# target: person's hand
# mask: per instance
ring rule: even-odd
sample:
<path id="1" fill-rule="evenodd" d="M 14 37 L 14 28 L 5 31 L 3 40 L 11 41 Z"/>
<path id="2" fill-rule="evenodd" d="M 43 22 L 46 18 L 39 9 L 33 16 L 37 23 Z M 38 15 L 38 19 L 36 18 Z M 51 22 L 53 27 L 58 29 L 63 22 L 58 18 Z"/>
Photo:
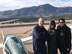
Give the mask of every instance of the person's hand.
<path id="1" fill-rule="evenodd" d="M 68 51 L 71 49 L 67 48 L 67 52 Z"/>

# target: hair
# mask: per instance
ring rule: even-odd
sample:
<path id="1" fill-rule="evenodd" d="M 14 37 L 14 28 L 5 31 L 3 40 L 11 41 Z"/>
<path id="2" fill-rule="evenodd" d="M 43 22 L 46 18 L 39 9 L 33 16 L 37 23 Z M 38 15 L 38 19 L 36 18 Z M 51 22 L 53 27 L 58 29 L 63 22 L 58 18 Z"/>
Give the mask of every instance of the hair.
<path id="1" fill-rule="evenodd" d="M 65 21 L 65 19 L 64 18 L 60 18 L 58 22 L 60 22 L 61 19 L 64 23 Z"/>
<path id="2" fill-rule="evenodd" d="M 40 19 L 44 20 L 41 16 L 39 19 L 38 17 L 38 22 Z"/>
<path id="3" fill-rule="evenodd" d="M 52 24 L 55 30 L 56 24 L 54 20 L 50 21 L 50 23 L 49 27 L 50 29 Z"/>

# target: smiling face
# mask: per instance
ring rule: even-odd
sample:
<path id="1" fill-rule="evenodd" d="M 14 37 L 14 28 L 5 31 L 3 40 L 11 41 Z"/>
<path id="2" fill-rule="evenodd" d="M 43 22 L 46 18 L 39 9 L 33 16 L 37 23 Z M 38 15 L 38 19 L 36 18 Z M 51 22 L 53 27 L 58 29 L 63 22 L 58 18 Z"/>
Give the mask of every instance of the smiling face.
<path id="1" fill-rule="evenodd" d="M 50 23 L 49 27 L 52 29 L 55 29 L 56 25 L 55 21 L 53 20 L 51 20 Z"/>
<path id="2" fill-rule="evenodd" d="M 54 28 L 54 26 L 52 25 L 49 26 L 52 28 Z"/>
<path id="3" fill-rule="evenodd" d="M 39 26 L 43 26 L 44 22 L 43 18 L 39 18 L 38 23 Z"/>
<path id="4" fill-rule="evenodd" d="M 62 20 L 61 21 L 60 19 L 59 24 L 62 28 L 65 24 L 66 23 Z"/>

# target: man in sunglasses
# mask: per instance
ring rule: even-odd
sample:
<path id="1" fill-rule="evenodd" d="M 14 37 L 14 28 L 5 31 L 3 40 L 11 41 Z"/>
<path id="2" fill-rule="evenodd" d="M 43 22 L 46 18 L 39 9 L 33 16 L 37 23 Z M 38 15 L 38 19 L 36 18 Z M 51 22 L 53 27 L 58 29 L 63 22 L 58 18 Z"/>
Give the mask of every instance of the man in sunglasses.
<path id="1" fill-rule="evenodd" d="M 71 46 L 71 32 L 70 28 L 66 25 L 65 21 L 66 20 L 62 18 L 60 19 L 59 20 L 59 25 L 57 27 L 57 41 L 58 47 L 60 51 L 61 54 L 70 54 Z"/>

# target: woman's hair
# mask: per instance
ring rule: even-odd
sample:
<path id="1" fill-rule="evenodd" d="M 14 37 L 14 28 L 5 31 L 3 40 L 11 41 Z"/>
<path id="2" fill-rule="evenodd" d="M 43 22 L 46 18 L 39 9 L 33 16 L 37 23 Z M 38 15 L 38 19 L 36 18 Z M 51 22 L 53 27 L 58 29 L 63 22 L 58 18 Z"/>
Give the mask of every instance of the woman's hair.
<path id="1" fill-rule="evenodd" d="M 53 25 L 53 29 L 55 29 L 56 25 L 55 21 L 53 19 L 51 22 L 50 20 L 49 30 L 51 27 L 51 25 Z"/>
<path id="2" fill-rule="evenodd" d="M 65 19 L 64 18 L 60 18 L 58 22 L 60 22 L 61 19 L 64 23 L 65 21 Z"/>

